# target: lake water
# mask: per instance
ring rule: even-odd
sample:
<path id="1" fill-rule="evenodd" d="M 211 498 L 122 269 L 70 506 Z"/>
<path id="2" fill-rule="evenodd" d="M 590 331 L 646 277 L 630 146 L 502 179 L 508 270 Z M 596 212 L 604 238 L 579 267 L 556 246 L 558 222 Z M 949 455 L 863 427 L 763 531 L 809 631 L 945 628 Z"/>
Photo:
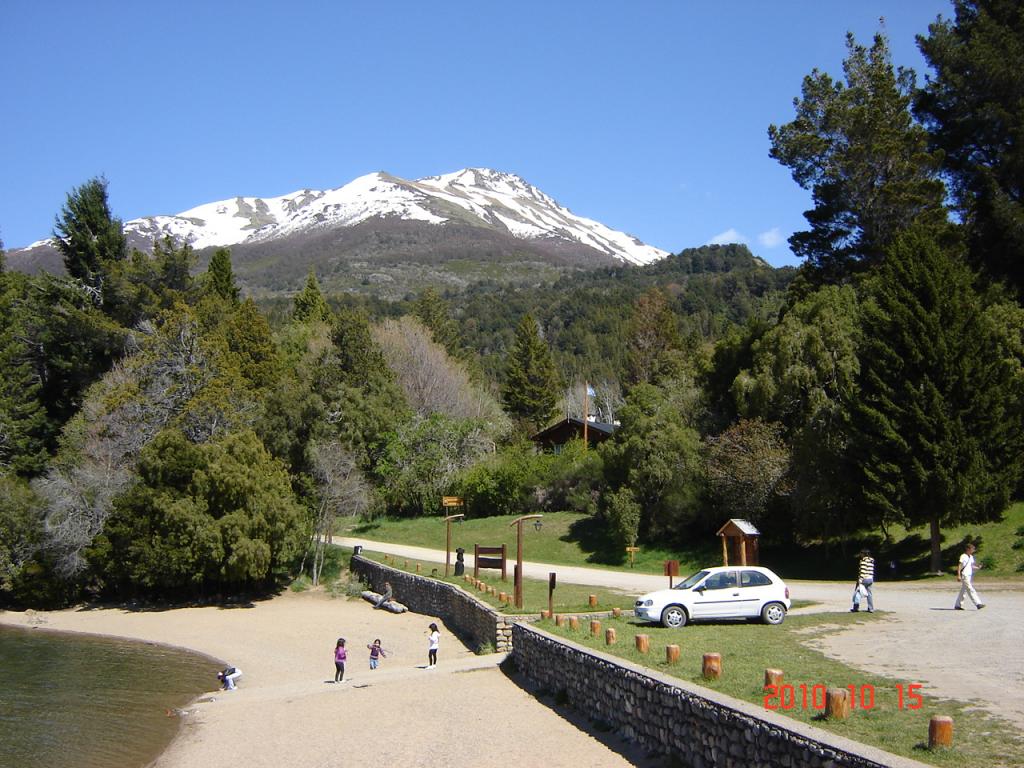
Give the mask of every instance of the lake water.
<path id="1" fill-rule="evenodd" d="M 199 694 L 216 688 L 216 663 L 198 655 L 151 644 L 0 626 L 0 768 L 141 768 L 157 757 L 176 735 L 181 719 L 176 715 L 168 717 L 168 710 L 184 707 Z"/>

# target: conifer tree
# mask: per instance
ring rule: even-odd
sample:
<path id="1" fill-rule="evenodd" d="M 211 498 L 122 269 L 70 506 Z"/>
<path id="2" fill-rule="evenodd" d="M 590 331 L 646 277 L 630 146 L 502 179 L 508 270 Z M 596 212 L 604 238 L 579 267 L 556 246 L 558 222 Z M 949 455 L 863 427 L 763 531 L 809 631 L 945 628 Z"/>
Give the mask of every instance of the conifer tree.
<path id="1" fill-rule="evenodd" d="M 294 299 L 293 318 L 300 322 L 320 321 L 327 322 L 330 318 L 330 310 L 322 293 L 314 270 L 311 266 L 304 288 Z"/>
<path id="2" fill-rule="evenodd" d="M 792 170 L 793 180 L 813 194 L 814 208 L 804 214 L 811 229 L 793 234 L 789 241 L 795 254 L 806 259 L 811 279 L 818 284 L 844 282 L 854 273 L 879 263 L 894 239 L 916 219 L 935 225 L 945 222 L 944 185 L 938 177 L 940 156 L 928 151 L 926 130 L 914 123 L 909 109 L 915 82 L 914 71 L 900 67 L 894 70 L 886 38 L 878 33 L 869 49 L 862 46 L 849 33 L 844 64 L 845 84 L 816 69 L 804 79 L 801 97 L 794 100 L 796 120 L 781 126 L 770 125 L 771 156 Z"/>
<path id="3" fill-rule="evenodd" d="M 502 388 L 502 401 L 506 411 L 532 429 L 537 429 L 543 426 L 554 416 L 562 383 L 549 348 L 540 335 L 539 327 L 531 315 L 525 314 L 517 326 L 514 345 L 508 357 L 505 382 Z"/>
<path id="4" fill-rule="evenodd" d="M 918 36 L 919 49 L 936 73 L 916 95 L 915 112 L 926 123 L 933 147 L 943 152 L 945 168 L 961 218 L 967 225 L 972 262 L 1013 285 L 1018 292 L 1024 291 L 1024 146 L 1020 140 L 1024 132 L 1024 17 L 1019 0 L 954 0 L 955 21 L 940 19 L 930 26 L 928 37 Z"/>
<path id="5" fill-rule="evenodd" d="M 655 377 L 659 360 L 667 351 L 680 349 L 682 345 L 676 318 L 669 305 L 665 295 L 661 290 L 654 288 L 644 294 L 636 301 L 628 327 L 626 379 L 629 384 L 650 383 Z"/>
<path id="6" fill-rule="evenodd" d="M 431 331 L 434 341 L 445 347 L 449 354 L 457 357 L 459 349 L 458 331 L 455 324 L 451 319 L 449 307 L 445 301 L 433 287 L 426 287 L 417 299 L 414 305 L 414 315 Z"/>
<path id="7" fill-rule="evenodd" d="M 112 263 L 126 259 L 126 241 L 120 220 L 113 217 L 108 204 L 107 181 L 103 178 L 93 178 L 68 194 L 66 202 L 55 222 L 54 234 L 57 248 L 63 256 L 64 264 L 69 275 L 80 280 L 96 293 L 97 299 L 101 299 L 104 279 Z"/>
<path id="8" fill-rule="evenodd" d="M 897 240 L 877 274 L 866 285 L 859 399 L 853 414 L 853 443 L 864 503 L 876 522 L 895 521 L 911 526 L 930 526 L 932 571 L 941 569 L 941 527 L 999 519 L 1020 476 L 1020 440 L 1019 397 L 1008 360 L 999 353 L 997 333 L 986 317 L 969 268 L 937 246 L 934 234 L 917 227 Z"/>
<path id="9" fill-rule="evenodd" d="M 236 284 L 232 268 L 230 250 L 226 248 L 219 248 L 215 252 L 210 261 L 207 272 L 208 285 L 211 291 L 222 299 L 229 301 L 233 304 L 238 304 L 240 291 Z"/>

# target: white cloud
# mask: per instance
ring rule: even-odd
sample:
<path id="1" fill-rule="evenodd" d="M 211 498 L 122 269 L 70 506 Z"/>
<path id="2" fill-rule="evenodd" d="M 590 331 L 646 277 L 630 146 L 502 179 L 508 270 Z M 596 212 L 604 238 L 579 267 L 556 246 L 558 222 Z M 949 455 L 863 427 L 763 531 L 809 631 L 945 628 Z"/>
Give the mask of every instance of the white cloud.
<path id="1" fill-rule="evenodd" d="M 778 247 L 785 241 L 779 227 L 775 227 L 770 230 L 760 233 L 757 237 L 758 243 L 762 246 L 769 249 Z"/>
<path id="2" fill-rule="evenodd" d="M 727 230 L 716 235 L 707 242 L 706 245 L 721 245 L 734 243 L 747 244 L 748 240 L 744 235 L 733 228 Z"/>

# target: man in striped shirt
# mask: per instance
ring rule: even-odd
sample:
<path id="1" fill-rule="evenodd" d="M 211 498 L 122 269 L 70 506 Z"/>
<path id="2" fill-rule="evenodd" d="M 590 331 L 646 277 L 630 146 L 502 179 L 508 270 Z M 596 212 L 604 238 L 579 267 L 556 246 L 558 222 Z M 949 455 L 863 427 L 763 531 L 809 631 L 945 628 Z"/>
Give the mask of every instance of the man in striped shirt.
<path id="1" fill-rule="evenodd" d="M 874 560 L 869 550 L 864 549 L 859 554 L 858 580 L 853 595 L 853 605 L 851 612 L 859 611 L 862 594 L 867 597 L 867 612 L 874 612 L 872 587 L 874 579 Z"/>

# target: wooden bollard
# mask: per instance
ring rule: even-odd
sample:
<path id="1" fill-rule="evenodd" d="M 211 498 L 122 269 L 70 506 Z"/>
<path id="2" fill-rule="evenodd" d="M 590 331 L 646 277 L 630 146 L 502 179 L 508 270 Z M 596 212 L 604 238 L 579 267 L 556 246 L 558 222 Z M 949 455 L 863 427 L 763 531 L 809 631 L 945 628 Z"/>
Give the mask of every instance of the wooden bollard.
<path id="1" fill-rule="evenodd" d="M 551 619 L 551 612 L 545 609 L 541 611 L 541 618 L 542 620 Z"/>
<path id="2" fill-rule="evenodd" d="M 600 634 L 601 630 L 601 622 L 598 620 L 592 620 L 590 623 L 590 629 L 592 636 L 596 636 Z"/>
<path id="3" fill-rule="evenodd" d="M 722 673 L 722 661 L 720 653 L 705 653 L 703 657 L 702 674 L 705 679 L 719 679 Z"/>
<path id="4" fill-rule="evenodd" d="M 646 634 L 637 634 L 635 637 L 635 641 L 636 649 L 641 653 L 645 654 L 649 653 L 650 647 L 650 636 Z"/>
<path id="5" fill-rule="evenodd" d="M 850 715 L 851 708 L 850 695 L 849 689 L 844 688 L 828 688 L 826 694 L 826 709 L 825 714 L 828 719 L 844 720 Z"/>
<path id="6" fill-rule="evenodd" d="M 407 570 L 408 568 L 408 562 L 406 559 L 404 562 L 403 568 Z"/>
<path id="7" fill-rule="evenodd" d="M 783 684 L 784 677 L 783 670 L 772 668 L 766 668 L 764 674 L 764 687 L 774 686 L 777 688 Z"/>
<path id="8" fill-rule="evenodd" d="M 417 574 L 421 572 L 421 565 L 420 563 L 416 563 L 415 569 Z"/>
<path id="9" fill-rule="evenodd" d="M 666 660 L 667 664 L 673 664 L 678 663 L 680 656 L 680 645 L 671 644 L 666 646 Z"/>
<path id="10" fill-rule="evenodd" d="M 560 627 L 564 625 L 565 617 L 561 614 L 555 614 L 555 624 Z"/>
<path id="11" fill-rule="evenodd" d="M 929 748 L 942 747 L 952 747 L 953 743 L 953 719 L 949 716 L 936 715 L 931 717 L 929 724 Z"/>
<path id="12" fill-rule="evenodd" d="M 574 631 L 579 631 L 579 619 L 576 615 L 569 618 L 569 628 Z"/>
<path id="13" fill-rule="evenodd" d="M 507 593 L 503 592 L 499 592 L 499 601 L 504 602 L 508 602 L 508 597 Z"/>
<path id="14" fill-rule="evenodd" d="M 597 596 L 595 595 L 589 595 L 589 605 L 592 609 L 598 605 Z"/>
<path id="15" fill-rule="evenodd" d="M 607 628 L 605 631 L 605 639 L 606 645 L 610 645 L 615 644 L 617 639 L 616 634 L 616 628 Z"/>
<path id="16" fill-rule="evenodd" d="M 618 619 L 621 615 L 621 608 L 615 606 L 612 610 L 612 616 Z"/>

